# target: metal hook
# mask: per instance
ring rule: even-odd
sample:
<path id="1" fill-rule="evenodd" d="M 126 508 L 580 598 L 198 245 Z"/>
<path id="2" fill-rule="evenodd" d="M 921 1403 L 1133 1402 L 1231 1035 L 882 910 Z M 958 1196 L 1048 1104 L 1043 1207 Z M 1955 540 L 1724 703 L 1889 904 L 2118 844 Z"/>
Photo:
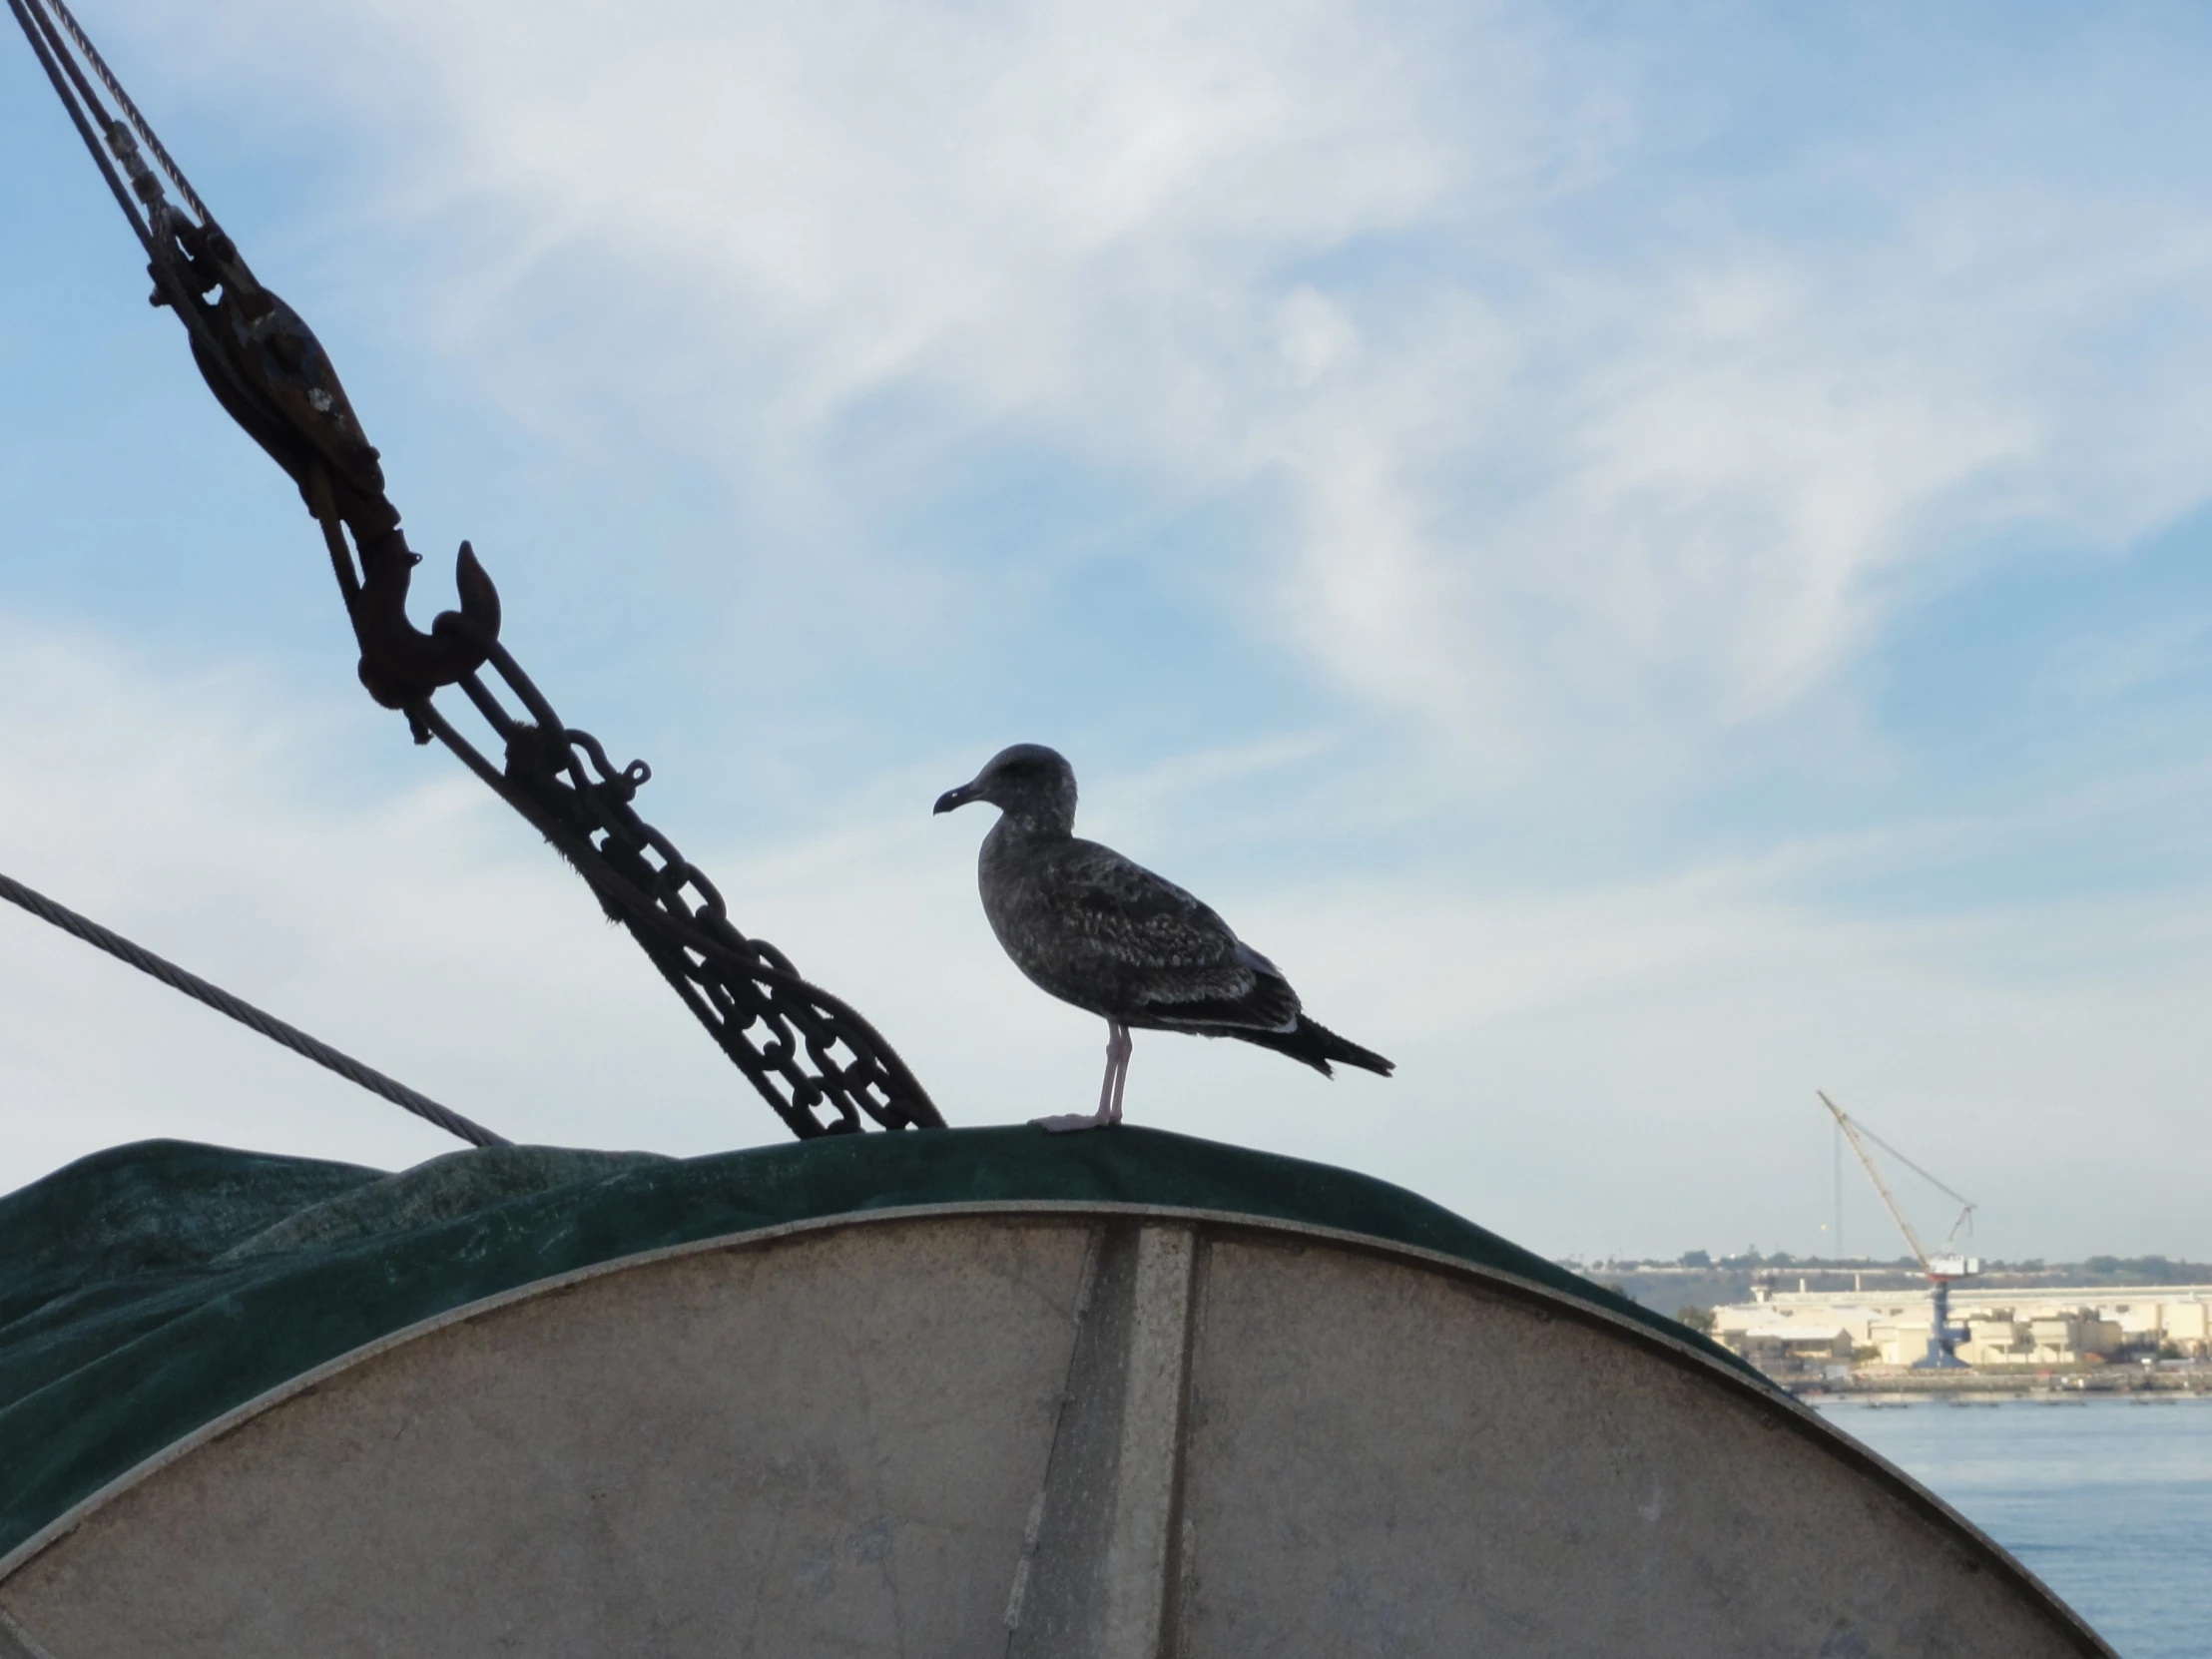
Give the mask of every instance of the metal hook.
<path id="1" fill-rule="evenodd" d="M 357 672 L 362 685 L 379 705 L 399 711 L 481 668 L 498 636 L 502 606 L 495 586 L 467 540 L 460 543 L 455 574 L 460 610 L 440 612 L 427 632 L 415 628 L 405 612 L 412 571 L 419 561 L 396 524 L 364 530 L 363 523 L 344 512 L 327 469 L 318 464 L 309 468 L 305 493 L 323 533 L 361 654 Z M 344 540 L 349 529 L 361 563 L 358 579 Z"/>

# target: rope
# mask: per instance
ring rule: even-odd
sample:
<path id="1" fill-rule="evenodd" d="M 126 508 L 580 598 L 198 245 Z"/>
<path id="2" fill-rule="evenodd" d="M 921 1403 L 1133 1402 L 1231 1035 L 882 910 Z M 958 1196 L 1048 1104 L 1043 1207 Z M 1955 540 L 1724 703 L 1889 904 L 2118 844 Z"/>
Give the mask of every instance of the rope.
<path id="1" fill-rule="evenodd" d="M 479 1148 L 511 1144 L 503 1137 L 476 1124 L 428 1098 L 28 887 L 0 873 L 0 896 L 55 926 L 103 950 L 134 967 Z"/>

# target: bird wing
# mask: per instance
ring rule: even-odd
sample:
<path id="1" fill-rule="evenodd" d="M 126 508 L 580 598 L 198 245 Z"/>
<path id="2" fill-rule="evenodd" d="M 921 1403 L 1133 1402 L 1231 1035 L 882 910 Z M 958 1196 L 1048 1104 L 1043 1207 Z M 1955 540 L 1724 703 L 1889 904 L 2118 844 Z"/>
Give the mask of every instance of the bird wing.
<path id="1" fill-rule="evenodd" d="M 1242 1031 L 1287 1032 L 1296 1030 L 1301 1016 L 1301 1001 L 1286 979 L 1240 941 L 1239 950 L 1252 960 L 1241 961 L 1238 984 L 1226 995 L 1192 986 L 1187 993 L 1180 987 L 1146 998 L 1149 1012 L 1161 1026 L 1215 1035 Z"/>
<path id="2" fill-rule="evenodd" d="M 1292 1028 L 1300 1011 L 1299 998 L 1271 961 L 1242 942 L 1215 911 L 1186 890 L 1099 843 L 1071 840 L 1054 860 L 1045 884 L 1065 937 L 1115 982 L 1131 1017 L 1143 1023 L 1174 1027 L 1246 1027 L 1269 1030 Z"/>

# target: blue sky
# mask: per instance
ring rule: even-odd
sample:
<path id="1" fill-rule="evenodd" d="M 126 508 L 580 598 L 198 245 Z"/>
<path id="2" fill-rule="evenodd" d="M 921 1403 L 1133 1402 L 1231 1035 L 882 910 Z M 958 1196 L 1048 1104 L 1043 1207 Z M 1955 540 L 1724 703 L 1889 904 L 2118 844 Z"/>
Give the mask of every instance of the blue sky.
<path id="1" fill-rule="evenodd" d="M 2212 25 L 2197 8 L 1366 5 L 642 5 L 217 4 L 92 7 L 82 17 L 261 276 L 310 317 L 339 364 L 421 550 L 426 616 L 466 535 L 502 585 L 509 642 L 570 719 L 656 767 L 644 807 L 731 895 L 734 913 L 872 1015 L 960 1123 L 1071 1109 L 1094 1087 L 1104 1033 L 1026 987 L 990 942 L 971 888 L 977 814 L 931 823 L 927 804 L 1006 741 L 1053 742 L 1084 781 L 1084 828 L 1198 890 L 1290 971 L 1318 1016 L 1400 1060 L 1397 1078 L 1323 1080 L 1240 1046 L 1140 1038 L 1128 1098 L 1136 1120 L 1372 1169 L 1551 1253 L 1823 1247 L 1830 1151 L 1819 1086 L 1976 1200 L 1989 1252 L 2208 1255 L 2212 797 Z M 518 1138 L 692 1152 L 774 1139 L 776 1124 L 531 835 L 363 697 L 312 529 L 280 476 L 216 410 L 27 50 L 0 50 L 0 188 L 15 253 L 0 276 L 0 768 L 13 780 L 0 865 Z M 0 917 L 0 1187 L 115 1141 L 160 1133 L 398 1165 L 443 1149 L 437 1136 L 22 918 Z"/>

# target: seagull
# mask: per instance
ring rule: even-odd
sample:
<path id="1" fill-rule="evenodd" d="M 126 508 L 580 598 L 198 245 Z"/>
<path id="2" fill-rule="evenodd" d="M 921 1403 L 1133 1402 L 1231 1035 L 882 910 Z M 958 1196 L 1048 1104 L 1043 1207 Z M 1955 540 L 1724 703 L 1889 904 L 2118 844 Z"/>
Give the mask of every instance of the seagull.
<path id="1" fill-rule="evenodd" d="M 1295 991 L 1272 961 L 1239 939 L 1219 915 L 1189 892 L 1105 846 L 1073 835 L 1078 791 L 1071 766 L 1059 753 L 1038 744 L 1018 744 L 997 753 L 971 782 L 942 794 L 932 812 L 941 815 L 978 800 L 999 807 L 1002 816 L 980 844 L 979 887 L 986 916 L 1001 945 L 1027 978 L 1052 995 L 1102 1017 L 1109 1024 L 1105 1072 L 1097 1112 L 1033 1119 L 1050 1133 L 1095 1129 L 1119 1123 L 1133 1027 L 1237 1038 L 1291 1056 L 1330 1076 L 1332 1060 L 1389 1076 L 1393 1063 L 1338 1035 L 1307 1016 Z"/>

